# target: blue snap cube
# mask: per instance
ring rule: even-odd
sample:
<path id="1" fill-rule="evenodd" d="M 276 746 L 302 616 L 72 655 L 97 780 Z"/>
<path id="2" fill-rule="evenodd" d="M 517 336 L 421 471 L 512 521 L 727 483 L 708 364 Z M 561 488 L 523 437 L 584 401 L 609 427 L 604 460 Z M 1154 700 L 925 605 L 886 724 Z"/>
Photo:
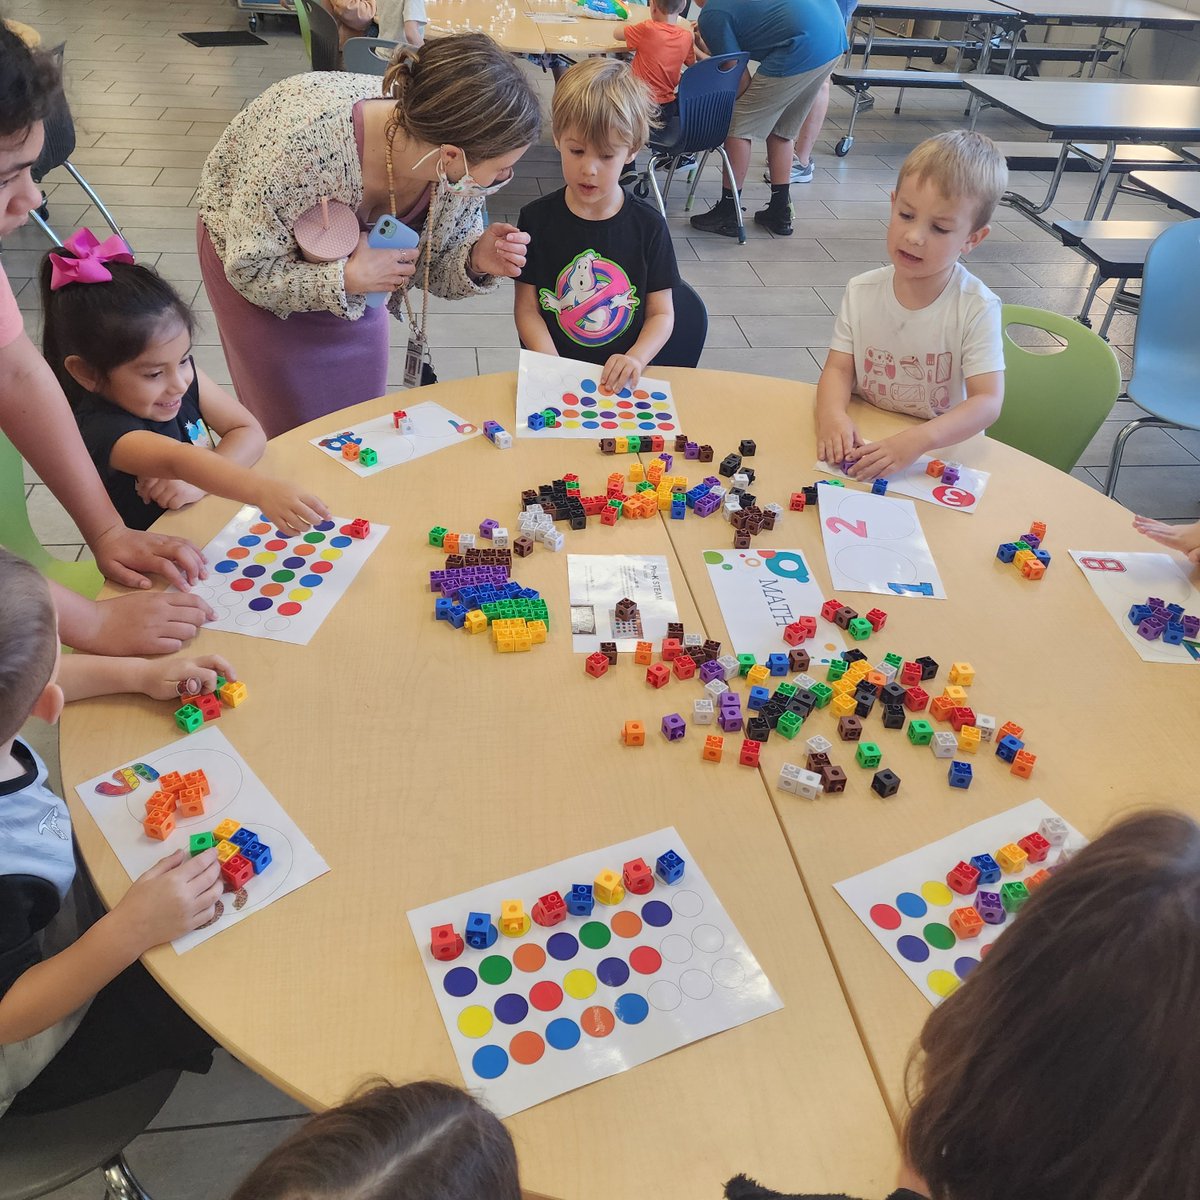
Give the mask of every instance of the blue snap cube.
<path id="1" fill-rule="evenodd" d="M 751 710 L 757 711 L 770 701 L 770 694 L 767 688 L 760 686 L 752 686 L 748 694 L 747 701 L 747 707 Z"/>
<path id="2" fill-rule="evenodd" d="M 256 875 L 260 874 L 270 865 L 272 858 L 270 847 L 257 841 L 243 847 L 240 852 L 252 865 Z"/>
<path id="3" fill-rule="evenodd" d="M 575 916 L 587 917 L 592 914 L 594 906 L 593 884 L 574 884 L 565 898 L 565 902 L 568 913 Z"/>
<path id="4" fill-rule="evenodd" d="M 872 484 L 872 493 L 876 495 L 885 495 L 888 487 L 888 479 L 881 477 L 877 477 Z"/>
<path id="5" fill-rule="evenodd" d="M 965 762 L 951 761 L 948 776 L 949 785 L 953 788 L 968 789 L 971 785 L 973 773 L 971 765 Z"/>
<path id="6" fill-rule="evenodd" d="M 488 913 L 472 912 L 468 915 L 465 930 L 465 940 L 473 949 L 485 949 L 491 946 L 497 939 L 498 933 Z"/>
<path id="7" fill-rule="evenodd" d="M 533 412 L 529 414 L 527 423 L 530 430 L 537 431 L 544 429 L 546 424 L 544 416 L 539 412 Z"/>
<path id="8" fill-rule="evenodd" d="M 789 669 L 789 659 L 787 654 L 783 653 L 773 653 L 767 656 L 766 664 L 771 676 L 787 676 Z"/>
<path id="9" fill-rule="evenodd" d="M 258 841 L 256 833 L 250 830 L 245 827 L 241 827 L 228 839 L 240 849 Z"/>
<path id="10" fill-rule="evenodd" d="M 968 864 L 979 871 L 978 883 L 982 885 L 997 883 L 1001 877 L 1001 872 L 998 864 L 990 854 L 981 854 L 971 857 Z"/>
<path id="11" fill-rule="evenodd" d="M 998 548 L 996 556 L 1001 562 L 1008 563 L 1012 563 L 1016 555 L 1017 549 L 1014 543 L 1002 543 Z"/>
<path id="12" fill-rule="evenodd" d="M 1024 742 L 1011 735 L 1006 735 L 997 743 L 996 755 L 1004 761 L 1011 763 L 1015 760 L 1016 754 L 1024 748 Z"/>
<path id="13" fill-rule="evenodd" d="M 685 868 L 684 860 L 673 850 L 669 850 L 656 859 L 656 872 L 663 881 L 668 884 L 673 884 L 677 882 L 683 877 Z"/>

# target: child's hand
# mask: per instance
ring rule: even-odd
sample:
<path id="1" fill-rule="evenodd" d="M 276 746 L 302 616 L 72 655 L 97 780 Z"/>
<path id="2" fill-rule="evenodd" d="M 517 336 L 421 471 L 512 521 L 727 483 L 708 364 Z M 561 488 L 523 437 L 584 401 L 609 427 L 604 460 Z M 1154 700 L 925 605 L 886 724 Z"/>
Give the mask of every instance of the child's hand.
<path id="1" fill-rule="evenodd" d="M 215 905 L 223 890 L 219 862 L 215 848 L 192 858 L 182 849 L 162 859 L 138 878 L 111 913 L 111 918 L 118 922 L 135 957 L 156 946 L 173 940 L 207 923 L 214 915 Z"/>
<path id="2" fill-rule="evenodd" d="M 1162 544 L 1183 554 L 1194 563 L 1200 564 L 1200 522 L 1183 525 L 1172 525 L 1136 515 L 1132 525 L 1140 533 Z"/>
<path id="3" fill-rule="evenodd" d="M 162 508 L 172 510 L 183 508 L 204 498 L 208 493 L 182 480 L 162 479 L 139 477 L 136 483 L 136 492 L 144 502 L 156 504 Z"/>
<path id="4" fill-rule="evenodd" d="M 259 484 L 256 495 L 252 499 L 267 520 L 280 530 L 289 534 L 302 533 L 318 521 L 328 518 L 329 510 L 322 500 L 285 481 L 264 477 Z"/>
<path id="5" fill-rule="evenodd" d="M 861 481 L 869 481 L 881 476 L 885 478 L 911 465 L 921 455 L 921 429 L 904 431 L 878 442 L 862 446 L 849 452 L 847 456 L 852 462 L 849 472 L 850 476 Z"/>
<path id="6" fill-rule="evenodd" d="M 154 592 L 132 594 L 98 602 L 94 605 L 97 621 L 95 632 L 86 644 L 73 647 L 91 653 L 116 657 L 135 655 L 175 653 L 194 638 L 202 624 L 215 618 L 215 612 L 205 601 L 189 593 Z"/>
<path id="7" fill-rule="evenodd" d="M 236 676 L 228 662 L 218 655 L 202 655 L 195 658 L 180 657 L 146 662 L 139 681 L 139 690 L 151 699 L 162 700 L 178 700 L 185 704 L 191 697 L 215 691 L 218 673 L 227 680 L 236 680 Z"/>
<path id="8" fill-rule="evenodd" d="M 148 589 L 152 586 L 144 573 L 161 575 L 170 584 L 184 590 L 207 575 L 205 560 L 199 550 L 186 540 L 149 531 L 132 530 L 122 524 L 111 526 L 90 543 L 98 566 L 104 575 L 114 582 L 127 587 Z"/>
<path id="9" fill-rule="evenodd" d="M 644 366 L 638 360 L 627 354 L 614 354 L 606 361 L 600 382 L 601 386 L 614 392 L 625 386 L 635 386 L 640 379 Z"/>
<path id="10" fill-rule="evenodd" d="M 862 444 L 856 427 L 844 411 L 834 415 L 818 418 L 817 429 L 817 451 L 819 461 L 823 461 L 836 468 L 846 459 L 850 457 L 853 450 Z"/>

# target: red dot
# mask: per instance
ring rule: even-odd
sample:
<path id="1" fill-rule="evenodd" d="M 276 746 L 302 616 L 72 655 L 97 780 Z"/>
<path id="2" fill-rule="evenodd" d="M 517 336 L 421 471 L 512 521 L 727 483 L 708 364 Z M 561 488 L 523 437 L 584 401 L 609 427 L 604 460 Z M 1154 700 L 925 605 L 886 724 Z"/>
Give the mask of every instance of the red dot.
<path id="1" fill-rule="evenodd" d="M 901 917 L 897 910 L 890 905 L 881 903 L 873 906 L 869 912 L 871 920 L 880 927 L 887 930 L 893 930 L 899 927 L 901 923 Z"/>
<path id="2" fill-rule="evenodd" d="M 227 553 L 230 558 L 239 560 L 249 556 L 249 548 L 238 546 L 230 549 Z"/>
<path id="3" fill-rule="evenodd" d="M 671 431 L 675 429 L 674 423 L 666 422 L 660 422 L 657 427 L 663 431 Z"/>
<path id="4" fill-rule="evenodd" d="M 987 955 L 992 950 L 992 944 L 986 944 L 981 946 L 979 951 L 981 959 Z"/>
<path id="5" fill-rule="evenodd" d="M 265 549 L 272 551 L 280 551 L 286 549 L 287 545 L 286 541 L 279 539 L 273 539 L 265 542 Z"/>
<path id="6" fill-rule="evenodd" d="M 572 406 L 577 406 L 580 402 L 578 396 L 570 392 L 563 393 L 562 400 L 565 405 Z"/>
<path id="7" fill-rule="evenodd" d="M 615 407 L 628 410 L 633 408 L 633 403 L 628 400 L 617 400 Z"/>
<path id="8" fill-rule="evenodd" d="M 602 421 L 600 424 L 602 429 L 618 429 L 618 424 L 614 421 Z"/>
<path id="9" fill-rule="evenodd" d="M 319 561 L 311 564 L 311 569 L 314 573 L 323 574 L 333 570 L 334 563 L 327 561 Z"/>
<path id="10" fill-rule="evenodd" d="M 534 985 L 530 992 L 530 1004 L 537 1010 L 547 1012 L 558 1008 L 563 999 L 563 993 L 559 985 L 551 981 L 543 981 Z"/>
<path id="11" fill-rule="evenodd" d="M 545 1044 L 541 1036 L 531 1031 L 522 1031 L 515 1036 L 510 1043 L 509 1050 L 514 1061 L 521 1065 L 532 1065 L 541 1059 L 545 1051 Z"/>
<path id="12" fill-rule="evenodd" d="M 287 602 L 280 605 L 277 610 L 278 614 L 282 616 L 293 616 L 301 611 L 302 605 L 295 602 Z"/>
<path id="13" fill-rule="evenodd" d="M 639 946 L 632 951 L 629 957 L 629 962 L 632 969 L 640 974 L 647 975 L 653 974 L 661 968 L 662 962 L 661 956 L 657 950 L 648 946 Z"/>
<path id="14" fill-rule="evenodd" d="M 253 579 L 240 578 L 233 581 L 230 585 L 231 589 L 238 592 L 242 592 L 253 589 L 255 585 Z"/>

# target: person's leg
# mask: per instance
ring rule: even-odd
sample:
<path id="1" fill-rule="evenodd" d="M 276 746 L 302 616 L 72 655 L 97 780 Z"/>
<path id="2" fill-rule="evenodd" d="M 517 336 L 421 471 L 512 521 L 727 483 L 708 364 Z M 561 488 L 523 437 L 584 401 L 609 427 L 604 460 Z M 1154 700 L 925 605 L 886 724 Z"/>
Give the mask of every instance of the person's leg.
<path id="1" fill-rule="evenodd" d="M 825 121 L 829 104 L 831 84 L 827 77 L 818 93 L 795 141 L 795 157 L 802 166 L 811 166 L 815 144 Z"/>
<path id="2" fill-rule="evenodd" d="M 795 143 L 772 132 L 766 140 L 769 182 L 773 185 L 789 184 Z"/>

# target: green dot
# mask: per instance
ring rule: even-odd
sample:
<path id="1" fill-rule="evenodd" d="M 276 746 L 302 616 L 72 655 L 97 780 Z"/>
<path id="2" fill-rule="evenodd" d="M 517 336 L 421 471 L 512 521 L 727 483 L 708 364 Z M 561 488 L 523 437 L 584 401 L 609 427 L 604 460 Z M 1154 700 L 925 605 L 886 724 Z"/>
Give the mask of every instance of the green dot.
<path id="1" fill-rule="evenodd" d="M 512 965 L 509 959 L 501 955 L 490 955 L 480 963 L 478 970 L 480 978 L 486 983 L 492 985 L 499 985 L 505 983 L 510 977 L 512 973 Z"/>
<path id="2" fill-rule="evenodd" d="M 591 921 L 583 925 L 579 932 L 579 939 L 587 947 L 591 949 L 600 949 L 606 946 L 611 939 L 611 932 L 607 925 L 595 921 Z"/>
<path id="3" fill-rule="evenodd" d="M 290 570 L 282 569 L 273 573 L 271 577 L 274 582 L 283 583 L 289 582 L 295 578 L 295 573 Z"/>
<path id="4" fill-rule="evenodd" d="M 723 563 L 724 557 L 722 553 L 715 551 L 705 551 L 703 554 L 704 561 L 710 565 L 717 565 Z"/>
<path id="5" fill-rule="evenodd" d="M 325 540 L 325 534 L 317 531 L 312 531 L 304 535 L 304 541 L 313 544 L 317 544 Z"/>
<path id="6" fill-rule="evenodd" d="M 594 419 L 597 414 L 595 410 L 584 410 L 582 413 L 582 417 L 586 419 Z"/>
<path id="7" fill-rule="evenodd" d="M 952 948 L 956 942 L 956 936 L 950 928 L 942 923 L 935 922 L 925 925 L 923 932 L 924 939 L 935 949 L 944 950 Z"/>

